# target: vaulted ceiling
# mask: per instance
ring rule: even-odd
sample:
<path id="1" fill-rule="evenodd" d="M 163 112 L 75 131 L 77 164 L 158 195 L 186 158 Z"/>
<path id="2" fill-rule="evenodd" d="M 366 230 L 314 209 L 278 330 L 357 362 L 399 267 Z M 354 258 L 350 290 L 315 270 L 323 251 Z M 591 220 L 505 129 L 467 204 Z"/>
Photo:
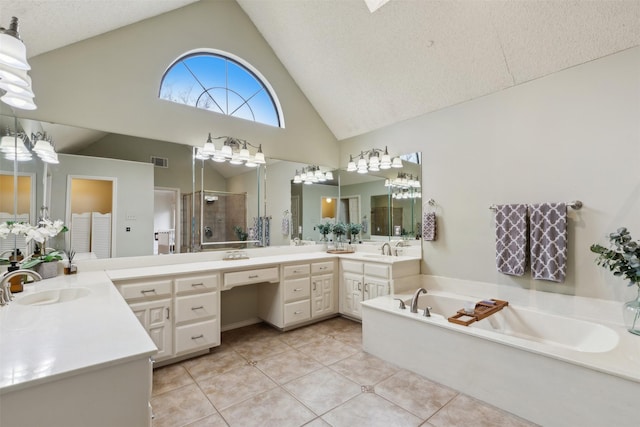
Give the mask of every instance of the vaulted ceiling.
<path id="1" fill-rule="evenodd" d="M 513 86 L 632 47 L 640 45 L 640 0 L 571 0 L 473 1 L 389 0 L 377 9 L 371 13 L 364 0 L 237 0 L 336 137 L 341 140 Z M 1 25 L 7 26 L 11 15 L 19 17 L 21 34 L 31 57 L 189 4 L 194 0 L 0 0 Z"/>

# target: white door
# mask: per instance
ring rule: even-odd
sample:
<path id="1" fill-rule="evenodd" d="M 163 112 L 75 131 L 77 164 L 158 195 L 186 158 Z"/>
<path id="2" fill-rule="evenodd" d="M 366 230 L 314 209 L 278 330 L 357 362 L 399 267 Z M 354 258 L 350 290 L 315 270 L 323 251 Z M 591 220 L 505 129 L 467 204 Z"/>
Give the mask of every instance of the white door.
<path id="1" fill-rule="evenodd" d="M 317 317 L 333 313 L 335 312 L 333 292 L 334 284 L 334 278 L 333 274 L 322 275 L 312 276 L 311 282 L 312 302 L 312 317 Z"/>
<path id="2" fill-rule="evenodd" d="M 362 300 L 363 290 L 363 280 L 362 275 L 345 272 L 343 275 L 343 289 L 344 289 L 342 309 L 343 313 L 346 314 L 361 318 L 361 308 L 360 304 Z"/>

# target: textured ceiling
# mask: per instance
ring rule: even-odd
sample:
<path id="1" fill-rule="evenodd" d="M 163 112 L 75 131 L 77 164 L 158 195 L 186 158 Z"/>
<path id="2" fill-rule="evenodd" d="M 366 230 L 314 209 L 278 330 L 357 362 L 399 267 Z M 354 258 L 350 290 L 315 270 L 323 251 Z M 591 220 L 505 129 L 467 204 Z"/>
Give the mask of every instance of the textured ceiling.
<path id="1" fill-rule="evenodd" d="M 271 0 L 237 0 L 241 5 L 337 138 L 344 139 L 500 90 L 640 44 L 640 1 L 563 1 L 471 1 L 391 0 L 372 13 L 362 0 L 321 0 L 293 1 Z"/>
<path id="2" fill-rule="evenodd" d="M 553 0 L 488 1 L 373 0 L 276 0 L 237 0 L 273 49 L 296 82 L 338 139 L 344 139 L 500 90 L 640 44 L 640 0 Z M 11 15 L 20 18 L 20 32 L 31 57 L 189 4 L 195 0 L 0 0 L 0 26 L 8 26 Z"/>

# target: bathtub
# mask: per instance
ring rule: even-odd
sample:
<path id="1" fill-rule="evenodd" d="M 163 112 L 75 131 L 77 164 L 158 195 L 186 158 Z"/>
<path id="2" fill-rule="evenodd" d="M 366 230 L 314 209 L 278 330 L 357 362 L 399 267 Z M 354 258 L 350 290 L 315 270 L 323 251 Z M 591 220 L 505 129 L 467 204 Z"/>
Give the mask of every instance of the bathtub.
<path id="1" fill-rule="evenodd" d="M 429 292 L 419 297 L 419 313 L 410 313 L 411 293 L 380 297 L 362 303 L 363 343 L 365 351 L 397 365 L 546 427 L 589 426 L 638 426 L 637 404 L 640 393 L 640 337 L 628 333 L 621 324 L 620 303 L 552 294 L 538 295 L 523 290 L 523 295 L 511 295 L 518 303 L 531 298 L 551 308 L 565 307 L 565 315 L 513 302 L 499 312 L 468 326 L 452 323 L 446 320 L 464 306 L 465 301 L 479 301 L 477 294 L 507 300 L 501 295 L 489 295 L 483 292 L 498 290 L 495 286 L 464 288 L 476 291 L 476 296 L 448 291 L 446 286 L 433 286 L 433 280 L 426 279 L 414 288 L 425 287 Z M 612 312 L 613 305 L 617 308 L 619 321 L 595 321 L 579 317 L 576 313 Z M 403 298 L 407 308 L 402 311 L 394 298 Z M 422 316 L 424 306 L 431 306 L 431 317 Z"/>

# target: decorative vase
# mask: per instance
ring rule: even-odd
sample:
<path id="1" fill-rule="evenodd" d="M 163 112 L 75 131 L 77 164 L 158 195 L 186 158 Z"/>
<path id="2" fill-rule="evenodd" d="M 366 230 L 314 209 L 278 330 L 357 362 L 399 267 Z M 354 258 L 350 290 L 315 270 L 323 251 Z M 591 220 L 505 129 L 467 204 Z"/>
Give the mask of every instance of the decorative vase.
<path id="1" fill-rule="evenodd" d="M 43 262 L 37 265 L 34 269 L 42 278 L 42 279 L 46 279 L 56 277 L 58 274 L 58 261 L 53 261 L 49 262 Z"/>
<path id="2" fill-rule="evenodd" d="M 628 331 L 636 335 L 640 335 L 640 285 L 637 286 L 638 290 L 638 294 L 635 300 L 627 302 L 623 305 L 623 316 L 625 325 Z"/>

